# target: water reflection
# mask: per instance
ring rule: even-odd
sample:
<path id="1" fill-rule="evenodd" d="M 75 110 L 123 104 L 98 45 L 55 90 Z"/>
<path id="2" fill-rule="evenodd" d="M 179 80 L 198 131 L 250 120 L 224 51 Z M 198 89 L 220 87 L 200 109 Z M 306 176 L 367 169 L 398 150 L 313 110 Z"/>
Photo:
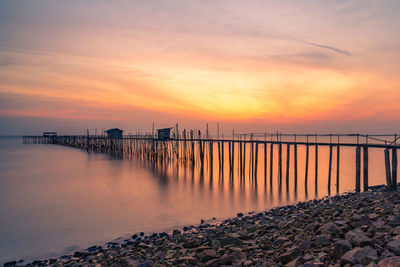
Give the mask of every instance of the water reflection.
<path id="1" fill-rule="evenodd" d="M 255 146 L 224 143 L 223 147 L 213 144 L 212 161 L 206 145 L 204 151 L 204 164 L 200 164 L 199 145 L 195 146 L 195 165 L 189 160 L 154 161 L 130 156 L 125 158 L 96 153 L 84 153 L 78 149 L 54 145 L 22 145 L 19 140 L 5 140 L 0 138 L 0 221 L 2 226 L 0 230 L 0 262 L 36 255 L 41 256 L 65 253 L 65 248 L 75 246 L 85 247 L 140 231 L 163 231 L 200 223 L 200 219 L 223 218 L 234 216 L 239 212 L 258 211 L 307 199 L 315 195 L 319 197 L 328 194 L 329 148 L 320 146 L 317 153 L 314 146 L 297 146 L 297 187 L 295 177 L 295 154 L 293 144 L 289 149 L 285 146 L 273 144 Z M 340 192 L 353 190 L 355 182 L 355 149 L 342 148 L 340 152 Z M 381 150 L 370 149 L 370 185 L 385 184 L 384 167 L 384 156 Z M 332 188 L 336 189 L 337 158 L 332 157 Z M 318 171 L 314 167 L 316 154 L 318 160 Z M 314 177 L 319 177 L 316 188 Z M 290 160 L 287 166 L 287 154 Z M 309 156 L 306 165 L 307 152 Z"/>

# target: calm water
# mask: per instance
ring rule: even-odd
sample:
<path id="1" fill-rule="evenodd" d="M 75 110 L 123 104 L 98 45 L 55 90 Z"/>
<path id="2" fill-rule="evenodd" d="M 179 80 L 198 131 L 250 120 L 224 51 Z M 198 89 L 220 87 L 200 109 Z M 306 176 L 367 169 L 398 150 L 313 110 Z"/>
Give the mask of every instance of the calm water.
<path id="1" fill-rule="evenodd" d="M 276 206 L 327 195 L 328 153 L 328 148 L 319 147 L 318 190 L 316 195 L 314 188 L 314 149 L 310 146 L 310 159 L 307 195 L 304 189 L 304 162 L 305 148 L 298 146 L 298 172 L 299 176 L 298 191 L 294 192 L 293 171 L 293 159 L 291 163 L 289 192 L 285 183 L 286 148 L 283 146 L 283 178 L 282 193 L 278 189 L 278 162 L 274 161 L 273 188 L 269 184 L 269 166 L 267 170 L 267 185 L 264 181 L 264 171 L 263 146 L 259 147 L 258 179 L 250 179 L 247 168 L 246 175 L 242 180 L 238 177 L 236 168 L 233 179 L 229 177 L 228 164 L 228 152 L 226 147 L 224 176 L 218 169 L 218 160 L 215 155 L 212 172 L 207 166 L 202 174 L 198 167 L 194 169 L 181 165 L 150 166 L 136 160 L 117 159 L 101 154 L 88 154 L 78 149 L 52 145 L 23 145 L 21 138 L 0 138 L 0 263 L 16 259 L 31 260 L 42 257 L 57 256 L 96 244 L 100 244 L 141 231 L 167 231 L 187 225 L 199 224 L 201 219 L 210 220 L 214 217 L 221 219 L 233 216 L 239 212 L 260 211 Z M 355 154 L 354 148 L 342 148 L 340 161 L 340 192 L 354 190 Z M 369 172 L 371 185 L 383 184 L 385 180 L 383 151 L 370 149 L 370 165 Z M 336 170 L 336 150 L 334 149 L 332 183 L 332 193 L 335 192 Z M 234 153 L 237 161 L 238 149 Z M 278 153 L 274 150 L 275 160 Z"/>

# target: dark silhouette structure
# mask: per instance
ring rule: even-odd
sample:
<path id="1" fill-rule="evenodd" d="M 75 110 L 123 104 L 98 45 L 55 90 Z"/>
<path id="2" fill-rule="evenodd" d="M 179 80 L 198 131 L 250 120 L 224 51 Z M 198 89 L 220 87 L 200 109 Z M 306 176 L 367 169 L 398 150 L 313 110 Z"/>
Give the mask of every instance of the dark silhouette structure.
<path id="1" fill-rule="evenodd" d="M 43 132 L 43 137 L 56 137 L 57 135 L 57 133 L 55 132 Z"/>
<path id="2" fill-rule="evenodd" d="M 122 130 L 118 128 L 113 128 L 111 129 L 110 129 L 104 132 L 108 133 L 107 134 L 107 136 L 108 138 L 121 139 L 122 137 L 123 130 Z"/>
<path id="3" fill-rule="evenodd" d="M 158 135 L 158 140 L 170 140 L 170 132 L 171 128 L 163 128 L 161 129 L 157 129 Z"/>

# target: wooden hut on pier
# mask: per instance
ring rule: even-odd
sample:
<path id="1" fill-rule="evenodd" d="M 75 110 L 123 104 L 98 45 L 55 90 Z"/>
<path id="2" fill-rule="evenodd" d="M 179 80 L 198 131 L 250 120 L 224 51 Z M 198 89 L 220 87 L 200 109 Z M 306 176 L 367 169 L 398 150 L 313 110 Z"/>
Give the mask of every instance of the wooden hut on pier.
<path id="1" fill-rule="evenodd" d="M 111 128 L 113 129 L 106 130 L 107 136 L 108 138 L 121 139 L 122 137 L 123 130 L 122 130 L 118 128 Z"/>
<path id="2" fill-rule="evenodd" d="M 56 137 L 57 136 L 57 132 L 43 132 L 43 137 Z"/>
<path id="3" fill-rule="evenodd" d="M 159 140 L 170 140 L 170 132 L 171 128 L 163 128 L 161 129 L 157 129 L 157 131 L 158 135 L 157 135 Z"/>

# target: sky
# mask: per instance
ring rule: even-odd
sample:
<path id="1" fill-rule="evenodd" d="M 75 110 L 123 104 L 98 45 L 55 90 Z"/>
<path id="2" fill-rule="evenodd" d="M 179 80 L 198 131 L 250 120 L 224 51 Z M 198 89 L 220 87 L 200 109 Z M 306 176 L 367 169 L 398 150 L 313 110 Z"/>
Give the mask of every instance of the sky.
<path id="1" fill-rule="evenodd" d="M 54 130 L 64 134 L 93 133 L 108 128 L 119 127 L 129 133 L 150 131 L 154 122 L 156 127 L 169 127 L 179 122 L 180 128 L 205 129 L 207 122 L 213 134 L 218 122 L 222 132 L 256 132 L 393 133 L 400 130 L 400 0 L 317 0 L 289 1 L 249 0 L 245 1 L 227 0 L 163 0 L 130 1 L 120 0 L 21 1 L 0 0 L 0 135 L 38 134 L 44 131 Z"/>

